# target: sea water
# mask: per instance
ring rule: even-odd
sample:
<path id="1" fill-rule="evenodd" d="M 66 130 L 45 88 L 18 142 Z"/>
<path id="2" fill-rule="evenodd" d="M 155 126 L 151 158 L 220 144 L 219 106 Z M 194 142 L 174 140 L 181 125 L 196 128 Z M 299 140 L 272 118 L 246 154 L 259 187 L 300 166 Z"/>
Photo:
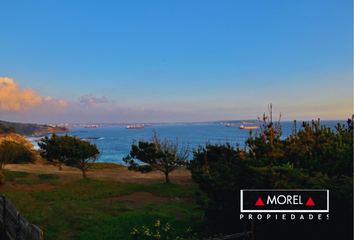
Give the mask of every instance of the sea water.
<path id="1" fill-rule="evenodd" d="M 190 150 L 196 149 L 200 146 L 205 146 L 207 142 L 214 144 L 224 144 L 228 141 L 233 147 L 238 143 L 241 148 L 245 148 L 245 141 L 249 138 L 250 130 L 243 130 L 236 127 L 227 127 L 221 124 L 195 124 L 193 125 L 156 125 L 142 129 L 128 129 L 124 126 L 115 126 L 95 128 L 71 128 L 72 132 L 67 134 L 71 136 L 76 136 L 82 139 L 89 138 L 95 138 L 88 140 L 96 145 L 102 154 L 98 162 L 107 162 L 120 164 L 124 164 L 122 159 L 128 155 L 134 140 L 138 140 L 149 141 L 154 135 L 155 130 L 157 135 L 161 140 L 166 139 L 172 141 L 178 141 L 178 145 L 186 147 L 188 145 Z M 290 135 L 294 129 L 294 122 L 282 122 L 282 139 Z M 346 120 L 340 121 L 321 121 L 321 125 L 325 125 L 333 129 L 337 123 L 346 124 Z M 35 148 L 39 148 L 37 144 L 40 138 L 28 138 L 35 146 Z M 252 134 L 259 133 L 261 129 L 253 129 Z M 302 122 L 297 122 L 297 129 L 301 128 Z M 192 159 L 193 155 L 191 151 L 188 159 Z M 241 122 L 232 124 L 243 124 Z M 258 123 L 253 125 L 259 126 Z"/>

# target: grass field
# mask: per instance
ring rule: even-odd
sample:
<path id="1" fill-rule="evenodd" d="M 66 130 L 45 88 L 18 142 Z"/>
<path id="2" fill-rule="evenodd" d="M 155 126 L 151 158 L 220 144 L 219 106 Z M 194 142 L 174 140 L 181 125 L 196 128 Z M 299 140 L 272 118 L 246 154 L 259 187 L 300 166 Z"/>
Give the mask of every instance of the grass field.
<path id="1" fill-rule="evenodd" d="M 175 184 L 158 183 L 152 184 L 123 183 L 110 181 L 104 181 L 91 178 L 68 182 L 61 182 L 61 176 L 54 174 L 38 174 L 16 171 L 4 171 L 5 179 L 16 185 L 32 186 L 39 184 L 51 187 L 29 191 L 8 191 L 4 193 L 25 218 L 41 228 L 44 232 L 44 239 L 78 239 L 82 240 L 99 239 L 133 239 L 131 232 L 135 228 L 139 230 L 144 226 L 153 232 L 159 229 L 155 225 L 158 219 L 161 223 L 161 229 L 168 223 L 171 227 L 170 231 L 176 236 L 185 237 L 189 226 L 194 234 L 199 231 L 198 236 L 205 225 L 201 220 L 203 212 L 193 199 L 196 188 L 195 186 L 182 186 Z"/>

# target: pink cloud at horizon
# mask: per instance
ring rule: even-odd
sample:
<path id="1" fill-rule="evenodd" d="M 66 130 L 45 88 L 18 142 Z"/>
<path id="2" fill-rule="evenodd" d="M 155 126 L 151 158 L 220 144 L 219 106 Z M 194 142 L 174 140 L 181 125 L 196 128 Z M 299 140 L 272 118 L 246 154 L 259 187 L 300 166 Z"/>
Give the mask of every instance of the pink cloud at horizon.
<path id="1" fill-rule="evenodd" d="M 85 94 L 72 101 L 68 101 L 63 99 L 56 99 L 50 96 L 40 96 L 40 92 L 30 88 L 26 89 L 21 89 L 19 84 L 12 79 L 7 77 L 0 77 L 0 119 L 8 121 L 52 123 L 59 123 L 64 122 L 75 123 L 86 122 L 107 123 L 150 122 L 165 122 L 210 121 L 246 119 L 255 119 L 267 109 L 262 103 L 269 101 L 270 97 L 265 96 L 257 97 L 251 102 L 247 101 L 247 104 L 239 105 L 235 107 L 234 103 L 244 102 L 242 96 L 230 98 L 216 99 L 199 99 L 195 102 L 190 99 L 185 99 L 178 101 L 174 99 L 164 101 L 162 104 L 148 98 L 143 102 L 146 106 L 139 104 L 141 101 L 130 102 L 131 106 L 124 106 L 124 100 L 121 104 L 103 95 L 96 97 L 93 93 Z M 304 96 L 301 101 L 294 99 L 290 104 L 283 102 L 282 97 L 272 98 L 273 106 L 275 106 L 274 116 L 281 112 L 284 120 L 308 120 L 320 118 L 326 120 L 346 119 L 351 116 L 350 111 L 353 105 L 345 99 L 338 98 L 330 102 L 315 101 L 308 97 Z"/>
<path id="2" fill-rule="evenodd" d="M 37 106 L 43 103 L 43 100 L 47 100 L 51 97 L 42 98 L 38 96 L 38 93 L 31 89 L 22 89 L 24 90 L 19 89 L 19 84 L 16 83 L 11 79 L 7 77 L 0 77 L 0 110 L 11 110 L 21 112 L 25 112 L 36 107 Z"/>
<path id="3" fill-rule="evenodd" d="M 92 94 L 88 94 L 78 97 L 76 101 L 68 101 L 61 99 L 53 99 L 51 96 L 41 97 L 38 92 L 30 88 L 26 89 L 21 89 L 18 83 L 16 83 L 13 79 L 6 77 L 0 77 L 0 119 L 12 121 L 13 120 L 22 122 L 30 119 L 37 118 L 36 122 L 48 119 L 52 122 L 65 120 L 73 122 L 78 121 L 89 121 L 93 119 L 104 121 L 104 119 L 115 119 L 125 121 L 125 119 L 130 120 L 139 120 L 147 117 L 150 118 L 166 114 L 166 112 L 173 112 L 165 109 L 161 110 L 150 110 L 143 106 L 138 105 L 130 107 L 125 107 L 117 106 L 114 101 L 108 101 L 105 96 L 100 97 L 96 97 Z"/>
<path id="4" fill-rule="evenodd" d="M 35 91 L 31 88 L 25 89 L 20 89 L 19 84 L 15 83 L 13 79 L 6 77 L 0 77 L 0 110 L 11 112 L 16 112 L 21 114 L 25 114 L 30 111 L 47 112 L 51 112 L 64 109 L 70 104 L 66 101 L 62 99 L 54 99 L 50 96 L 43 97 L 39 96 L 39 91 Z"/>

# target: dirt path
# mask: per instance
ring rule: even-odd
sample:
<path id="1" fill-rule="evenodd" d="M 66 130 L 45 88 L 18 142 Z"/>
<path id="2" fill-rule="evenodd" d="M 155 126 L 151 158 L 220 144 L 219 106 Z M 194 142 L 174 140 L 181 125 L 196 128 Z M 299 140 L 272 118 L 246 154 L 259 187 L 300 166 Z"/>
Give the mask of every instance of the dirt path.
<path id="1" fill-rule="evenodd" d="M 156 171 L 148 173 L 142 173 L 133 171 L 129 171 L 125 166 L 124 168 L 106 169 L 94 169 L 87 172 L 87 176 L 90 178 L 95 178 L 103 180 L 107 180 L 121 182 L 128 182 L 149 184 L 154 183 L 161 183 L 165 182 L 165 177 L 163 173 L 159 171 Z M 64 165 L 60 171 L 57 167 L 51 165 L 39 164 L 10 164 L 5 166 L 5 169 L 12 171 L 22 171 L 26 172 L 39 174 L 46 173 L 54 173 L 62 176 L 62 180 L 66 180 L 70 181 L 82 178 L 82 173 L 79 169 L 71 168 Z M 177 170 L 170 173 L 170 179 L 171 183 L 187 186 L 191 186 L 196 185 L 192 179 L 190 171 L 184 170 Z"/>

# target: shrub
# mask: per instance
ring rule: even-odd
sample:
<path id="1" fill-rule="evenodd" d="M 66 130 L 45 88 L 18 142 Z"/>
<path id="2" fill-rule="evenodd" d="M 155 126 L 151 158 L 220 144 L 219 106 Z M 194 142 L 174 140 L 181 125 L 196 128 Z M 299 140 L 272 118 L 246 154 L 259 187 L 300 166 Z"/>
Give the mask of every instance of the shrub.
<path id="1" fill-rule="evenodd" d="M 235 149 L 228 144 L 224 145 L 209 145 L 194 152 L 194 157 L 189 166 L 194 181 L 199 184 L 199 189 L 206 194 L 209 198 L 199 197 L 198 203 L 205 209 L 206 215 L 216 228 L 230 229 L 238 221 L 240 189 L 329 189 L 331 193 L 331 222 L 332 228 L 328 228 L 329 223 L 324 221 L 309 225 L 301 222 L 296 227 L 306 229 L 323 237 L 331 233 L 331 229 L 338 229 L 335 231 L 350 235 L 352 226 L 353 206 L 353 119 L 348 119 L 348 126 L 336 125 L 335 131 L 319 124 L 321 122 L 303 123 L 303 129 L 296 131 L 290 136 L 285 139 L 281 139 L 281 127 L 268 120 L 272 118 L 265 116 L 261 133 L 254 136 L 250 133 L 250 137 L 246 141 L 249 151 Z M 267 226 L 264 234 L 274 231 L 278 228 L 283 228 L 285 233 L 293 232 L 300 234 L 304 231 L 294 231 L 294 226 L 286 223 L 272 223 L 268 220 L 268 223 L 259 223 Z"/>
<path id="2" fill-rule="evenodd" d="M 173 229 L 169 223 L 162 225 L 158 219 L 156 223 L 156 224 L 150 228 L 143 226 L 138 230 L 137 228 L 133 228 L 133 230 L 131 234 L 135 240 L 146 240 L 159 239 L 163 240 L 168 239 L 175 240 L 180 239 L 178 240 L 188 239 L 193 240 L 191 239 L 196 239 L 196 234 L 192 235 L 192 230 L 189 226 L 184 232 L 179 231 L 178 233 Z"/>

